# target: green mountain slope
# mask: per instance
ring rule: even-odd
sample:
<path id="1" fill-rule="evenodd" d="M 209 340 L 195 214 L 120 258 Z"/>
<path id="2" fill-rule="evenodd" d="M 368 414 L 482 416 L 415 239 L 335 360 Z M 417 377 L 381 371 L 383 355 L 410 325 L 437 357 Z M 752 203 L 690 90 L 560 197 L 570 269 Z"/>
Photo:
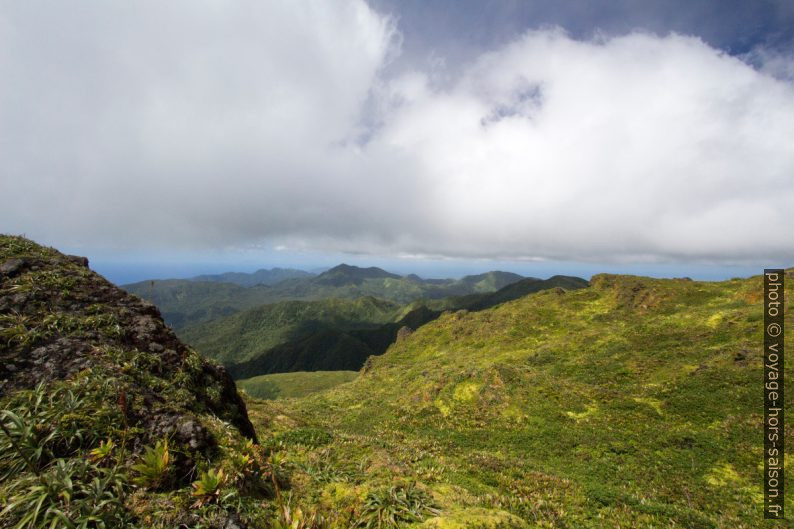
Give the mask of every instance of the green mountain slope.
<path id="1" fill-rule="evenodd" d="M 244 378 L 269 373 L 322 370 L 358 370 L 369 355 L 380 355 L 394 342 L 401 328 L 413 330 L 438 317 L 443 310 L 464 308 L 478 310 L 543 289 L 562 286 L 574 289 L 588 285 L 584 279 L 561 276 L 556 276 L 547 280 L 526 279 L 510 284 L 494 293 L 478 294 L 435 301 L 421 301 L 402 307 L 392 303 L 369 297 L 352 300 L 323 300 L 307 302 L 291 301 L 258 307 L 181 329 L 178 335 L 203 355 L 226 365 L 235 378 Z"/>
<path id="2" fill-rule="evenodd" d="M 322 329 L 331 328 L 342 331 L 375 327 L 392 320 L 399 309 L 399 305 L 370 297 L 353 300 L 333 299 L 315 301 L 287 301 L 258 307 L 182 329 L 179 333 L 181 338 L 195 347 L 205 356 L 225 364 L 238 363 L 248 360 L 257 354 L 287 342 L 302 340 Z"/>
<path id="3" fill-rule="evenodd" d="M 262 304 L 268 297 L 269 287 L 264 286 L 244 287 L 229 283 L 207 282 L 174 279 L 144 281 L 122 286 L 125 290 L 150 302 L 158 307 L 167 323 L 176 329 L 182 328 L 188 324 L 207 321 L 214 318 L 230 315 L 240 310 Z"/>
<path id="4" fill-rule="evenodd" d="M 420 308 L 409 313 L 399 321 L 366 328 L 346 329 L 322 322 L 312 322 L 302 327 L 296 338 L 281 343 L 242 362 L 228 364 L 229 373 L 236 379 L 246 378 L 269 373 L 282 373 L 300 371 L 319 371 L 356 370 L 360 369 L 368 357 L 382 354 L 397 338 L 402 328 L 409 333 L 408 322 L 417 327 L 438 317 L 439 313 L 425 308 Z"/>
<path id="5" fill-rule="evenodd" d="M 280 416 L 267 436 L 279 436 L 279 429 L 299 426 L 326 433 L 328 441 L 317 447 L 283 446 L 284 456 L 306 474 L 295 494 L 320 500 L 310 505 L 345 523 L 370 500 L 387 501 L 389 487 L 418 498 L 412 483 L 431 496 L 437 512 L 424 511 L 425 527 L 640 527 L 735 528 L 780 527 L 761 519 L 762 410 L 760 397 L 762 373 L 762 285 L 760 277 L 715 283 L 604 275 L 594 276 L 591 287 L 575 291 L 547 290 L 479 312 L 447 313 L 391 346 L 386 354 L 372 359 L 354 382 L 295 401 L 251 402 L 253 418 Z M 788 271 L 787 297 L 793 299 L 794 271 Z M 786 329 L 794 329 L 789 301 Z"/>
<path id="6" fill-rule="evenodd" d="M 314 277 L 286 279 L 274 285 L 257 285 L 249 287 L 226 283 L 186 280 L 153 280 L 124 285 L 126 290 L 155 304 L 161 311 L 166 321 L 176 329 L 204 322 L 249 308 L 288 300 L 355 299 L 370 296 L 402 304 L 422 299 L 434 299 L 493 291 L 521 279 L 518 275 L 505 272 L 493 272 L 457 279 L 423 280 L 413 276 L 402 277 L 374 267 L 362 268 L 342 264 Z"/>

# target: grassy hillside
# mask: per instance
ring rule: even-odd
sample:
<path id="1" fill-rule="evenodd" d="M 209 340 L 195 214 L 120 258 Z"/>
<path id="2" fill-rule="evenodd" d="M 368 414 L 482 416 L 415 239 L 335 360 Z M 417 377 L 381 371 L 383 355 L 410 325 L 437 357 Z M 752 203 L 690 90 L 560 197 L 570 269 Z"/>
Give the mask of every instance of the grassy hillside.
<path id="1" fill-rule="evenodd" d="M 355 371 L 317 371 L 313 372 L 298 372 L 269 374 L 236 381 L 238 388 L 245 391 L 247 395 L 260 399 L 293 398 L 302 397 L 332 388 L 351 381 L 359 374 Z"/>
<path id="2" fill-rule="evenodd" d="M 147 300 L 159 307 L 168 323 L 177 329 L 205 322 L 218 317 L 227 316 L 248 308 L 287 300 L 356 299 L 364 297 L 374 297 L 402 304 L 422 299 L 433 299 L 494 291 L 523 278 L 519 275 L 503 272 L 493 272 L 457 279 L 423 280 L 415 276 L 402 277 L 374 267 L 362 268 L 346 265 L 339 265 L 315 277 L 290 278 L 273 285 L 259 285 L 248 287 L 227 283 L 186 280 L 154 280 L 125 285 L 126 290 Z"/>
<path id="3" fill-rule="evenodd" d="M 331 328 L 340 331 L 355 329 L 371 328 L 392 320 L 399 309 L 399 305 L 370 297 L 353 300 L 333 299 L 313 301 L 288 301 L 262 306 L 236 313 L 230 316 L 187 327 L 179 331 L 180 337 L 195 347 L 205 356 L 225 364 L 242 362 L 284 343 L 300 341 L 322 330 Z"/>
<path id="4" fill-rule="evenodd" d="M 344 523 L 380 506 L 408 503 L 425 519 L 424 527 L 701 528 L 734 529 L 781 526 L 761 520 L 762 410 L 760 397 L 762 373 L 762 285 L 760 277 L 714 283 L 603 275 L 594 277 L 590 288 L 570 292 L 547 290 L 479 312 L 448 313 L 394 344 L 384 355 L 373 359 L 354 382 L 295 401 L 251 402 L 252 420 L 267 420 L 271 430 L 265 443 L 281 438 L 280 429 L 304 428 L 316 443 L 283 442 L 279 452 L 299 470 L 295 491 L 308 506 Z M 789 270 L 787 298 L 793 300 L 794 274 Z M 794 329 L 789 301 L 786 329 Z"/>

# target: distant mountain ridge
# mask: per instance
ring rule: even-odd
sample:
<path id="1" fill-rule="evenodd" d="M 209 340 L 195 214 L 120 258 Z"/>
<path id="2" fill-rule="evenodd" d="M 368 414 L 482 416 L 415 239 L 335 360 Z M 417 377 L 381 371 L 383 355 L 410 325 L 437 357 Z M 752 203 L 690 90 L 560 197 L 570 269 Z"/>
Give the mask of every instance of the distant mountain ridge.
<path id="1" fill-rule="evenodd" d="M 557 287 L 569 290 L 574 290 L 588 286 L 588 281 L 578 277 L 560 275 L 556 275 L 544 280 L 533 278 L 525 278 L 509 284 L 496 291 L 456 297 L 438 302 L 428 302 L 429 307 L 440 308 L 451 308 L 473 310 L 481 310 L 495 306 L 501 303 L 513 300 L 538 291 Z"/>
<path id="2" fill-rule="evenodd" d="M 282 268 L 277 267 L 269 269 L 260 269 L 252 273 L 234 272 L 228 272 L 219 274 L 199 275 L 190 279 L 194 281 L 230 283 L 245 287 L 249 287 L 257 285 L 273 285 L 287 279 L 314 277 L 316 275 L 303 270 L 288 268 Z"/>
<path id="3" fill-rule="evenodd" d="M 272 285 L 258 283 L 250 286 L 218 281 L 218 277 L 238 277 L 221 273 L 212 280 L 180 279 L 143 281 L 123 286 L 126 290 L 151 302 L 159 307 L 167 323 L 178 329 L 261 305 L 290 300 L 308 301 L 333 298 L 342 299 L 357 299 L 369 296 L 405 305 L 417 300 L 438 299 L 480 293 L 493 292 L 524 277 L 508 272 L 494 271 L 464 277 L 460 279 L 422 279 L 415 275 L 401 276 L 376 267 L 364 268 L 345 264 L 341 264 L 315 276 L 308 273 L 304 276 L 286 278 Z"/>
<path id="4" fill-rule="evenodd" d="M 587 286 L 587 280 L 559 275 L 549 279 L 527 278 L 510 272 L 494 271 L 452 279 L 423 279 L 415 275 L 403 276 L 375 267 L 366 268 L 342 264 L 314 276 L 289 278 L 270 286 L 261 284 L 245 287 L 230 283 L 188 280 L 149 281 L 127 286 L 128 290 L 156 304 L 181 338 L 192 345 L 204 356 L 224 364 L 237 379 L 268 373 L 325 370 L 358 370 L 369 356 L 382 354 L 395 340 L 403 327 L 413 330 L 436 318 L 445 310 L 481 310 L 540 290 L 557 287 L 575 289 Z"/>

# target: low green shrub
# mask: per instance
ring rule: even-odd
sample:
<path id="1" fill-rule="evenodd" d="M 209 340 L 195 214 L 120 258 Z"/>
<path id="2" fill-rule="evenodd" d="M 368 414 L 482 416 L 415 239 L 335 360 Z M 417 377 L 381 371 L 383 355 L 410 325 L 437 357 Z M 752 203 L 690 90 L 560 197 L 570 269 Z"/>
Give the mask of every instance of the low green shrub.
<path id="1" fill-rule="evenodd" d="M 367 495 L 357 521 L 357 526 L 369 529 L 376 529 L 399 528 L 401 523 L 421 522 L 428 516 L 440 513 L 429 494 L 414 484 L 408 485 L 396 485 L 388 488 L 372 491 Z"/>
<path id="2" fill-rule="evenodd" d="M 130 520 L 124 509 L 123 500 L 125 494 L 126 482 L 123 475 L 114 468 L 108 469 L 99 467 L 82 458 L 56 459 L 40 472 L 26 472 L 13 481 L 9 481 L 5 493 L 9 495 L 4 499 L 5 508 L 0 513 L 0 525 L 16 529 L 54 527 L 77 528 L 111 528 L 125 526 Z"/>

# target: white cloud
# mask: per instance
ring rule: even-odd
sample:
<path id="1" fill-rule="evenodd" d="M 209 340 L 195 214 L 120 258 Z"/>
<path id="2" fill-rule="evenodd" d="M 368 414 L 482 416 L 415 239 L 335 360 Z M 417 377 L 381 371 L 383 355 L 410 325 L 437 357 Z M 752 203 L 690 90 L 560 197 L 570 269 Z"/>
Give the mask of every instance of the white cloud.
<path id="1" fill-rule="evenodd" d="M 792 258 L 794 187 L 794 90 L 791 85 L 692 38 L 641 34 L 577 42 L 558 30 L 533 31 L 511 45 L 476 56 L 457 79 L 438 84 L 435 71 L 417 69 L 386 79 L 382 68 L 400 45 L 393 23 L 359 2 L 281 2 L 221 3 L 84 4 L 80 13 L 61 4 L 16 3 L 0 10 L 0 228 L 67 245 L 216 247 L 267 242 L 288 247 L 377 253 L 520 258 L 742 261 L 755 258 Z"/>
<path id="2" fill-rule="evenodd" d="M 331 190 L 346 188 L 344 175 L 334 176 L 326 161 L 334 145 L 353 134 L 379 69 L 393 50 L 393 23 L 371 11 L 363 2 L 287 2 L 146 2 L 129 5 L 93 1 L 76 6 L 62 3 L 6 3 L 0 13 L 0 87 L 2 191 L 2 228 L 59 240 L 128 244 L 240 241 L 315 222 L 301 217 L 318 209 Z"/>
<path id="3" fill-rule="evenodd" d="M 743 60 L 755 66 L 764 73 L 785 81 L 794 81 L 794 50 L 767 49 L 761 46 L 756 46 L 750 51 L 742 56 Z"/>
<path id="4" fill-rule="evenodd" d="M 401 106 L 396 107 L 378 141 L 411 153 L 425 170 L 423 179 L 438 213 L 433 226 L 441 236 L 433 242 L 441 252 L 570 258 L 676 258 L 730 259 L 794 254 L 790 239 L 794 223 L 789 212 L 794 203 L 794 152 L 789 141 L 794 135 L 794 92 L 791 85 L 767 76 L 693 38 L 636 34 L 601 42 L 576 42 L 559 31 L 532 32 L 508 47 L 481 56 L 455 85 L 445 90 L 403 90 Z"/>

